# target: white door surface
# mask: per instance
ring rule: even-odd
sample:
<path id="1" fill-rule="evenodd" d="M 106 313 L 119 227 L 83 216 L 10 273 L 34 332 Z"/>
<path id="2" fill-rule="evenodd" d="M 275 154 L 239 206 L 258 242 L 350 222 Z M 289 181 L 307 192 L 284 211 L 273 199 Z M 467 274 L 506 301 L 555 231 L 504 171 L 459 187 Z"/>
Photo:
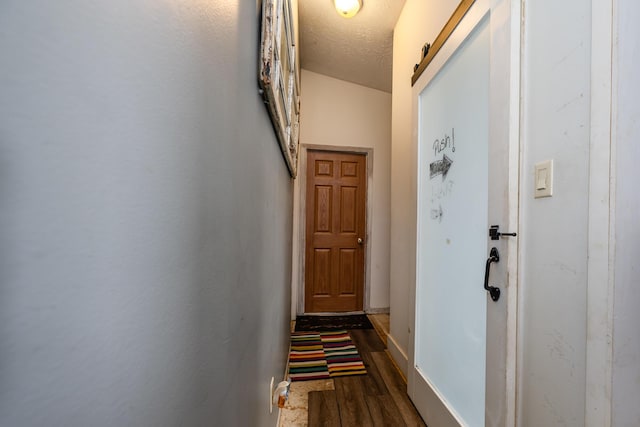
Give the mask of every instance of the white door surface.
<path id="1" fill-rule="evenodd" d="M 501 233 L 514 232 L 517 227 L 518 123 L 518 48 L 512 44 L 517 38 L 517 19 L 510 1 L 477 0 L 414 86 L 414 118 L 418 164 L 416 173 L 418 209 L 414 327 L 411 332 L 409 394 L 428 425 L 443 426 L 489 426 L 508 425 L 515 417 L 515 334 L 517 237 L 501 235 L 491 240 L 488 229 L 497 224 Z"/>

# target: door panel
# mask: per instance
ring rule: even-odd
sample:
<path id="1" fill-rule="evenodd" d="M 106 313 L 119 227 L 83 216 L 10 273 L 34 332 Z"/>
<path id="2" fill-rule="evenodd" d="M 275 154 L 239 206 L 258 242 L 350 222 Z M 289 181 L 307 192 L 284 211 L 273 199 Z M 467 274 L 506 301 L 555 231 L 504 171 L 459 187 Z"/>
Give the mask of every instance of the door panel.
<path id="1" fill-rule="evenodd" d="M 515 410 L 515 363 L 515 341 L 514 337 L 517 302 L 511 280 L 515 281 L 517 249 L 515 238 L 489 241 L 489 225 L 501 224 L 501 231 L 515 231 L 513 218 L 517 219 L 518 133 L 518 68 L 516 43 L 519 32 L 518 13 L 512 6 L 518 2 L 495 0 L 476 0 L 413 88 L 413 97 L 416 132 L 415 147 L 418 159 L 415 174 L 418 190 L 415 303 L 409 353 L 408 392 L 427 424 L 441 426 L 498 426 L 513 425 Z M 488 283 L 501 289 L 500 298 L 495 302 L 484 289 L 485 268 L 491 264 Z M 487 259 L 493 246 L 500 255 L 492 264 Z"/>
<path id="2" fill-rule="evenodd" d="M 305 313 L 361 311 L 363 307 L 364 283 L 364 257 L 366 205 L 366 155 L 343 153 L 309 150 L 307 159 L 305 281 Z"/>
<path id="3" fill-rule="evenodd" d="M 489 43 L 488 26 L 486 19 L 473 32 L 420 95 L 420 125 L 419 156 L 421 168 L 419 184 L 418 277 L 416 296 L 416 330 L 415 367 L 423 378 L 449 403 L 451 409 L 466 425 L 479 426 L 484 425 L 485 379 L 486 298 L 481 281 L 484 271 L 487 219 L 488 167 Z"/>

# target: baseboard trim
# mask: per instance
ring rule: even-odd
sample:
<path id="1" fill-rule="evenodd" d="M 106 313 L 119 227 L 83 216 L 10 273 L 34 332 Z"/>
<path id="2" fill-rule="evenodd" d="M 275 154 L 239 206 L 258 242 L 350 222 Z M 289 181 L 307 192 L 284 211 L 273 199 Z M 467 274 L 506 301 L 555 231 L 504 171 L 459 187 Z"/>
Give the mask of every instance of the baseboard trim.
<path id="1" fill-rule="evenodd" d="M 366 310 L 366 314 L 389 314 L 390 312 L 390 308 L 388 307 L 384 307 L 380 308 L 370 308 Z"/>
<path id="2" fill-rule="evenodd" d="M 395 363 L 406 378 L 408 370 L 408 357 L 404 350 L 400 347 L 390 332 L 387 336 L 387 345 L 389 353 Z"/>

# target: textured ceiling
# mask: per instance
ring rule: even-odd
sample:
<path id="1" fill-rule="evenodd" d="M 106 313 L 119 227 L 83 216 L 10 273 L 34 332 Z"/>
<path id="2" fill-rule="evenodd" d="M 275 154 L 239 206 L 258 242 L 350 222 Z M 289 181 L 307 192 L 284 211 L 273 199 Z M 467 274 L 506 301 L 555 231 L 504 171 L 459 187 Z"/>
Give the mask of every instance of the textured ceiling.
<path id="1" fill-rule="evenodd" d="M 355 17 L 348 19 L 339 16 L 333 5 L 333 0 L 299 0 L 300 50 L 300 65 L 304 69 L 391 93 L 392 79 L 392 44 L 393 28 L 406 0 L 363 0 L 363 7 Z"/>

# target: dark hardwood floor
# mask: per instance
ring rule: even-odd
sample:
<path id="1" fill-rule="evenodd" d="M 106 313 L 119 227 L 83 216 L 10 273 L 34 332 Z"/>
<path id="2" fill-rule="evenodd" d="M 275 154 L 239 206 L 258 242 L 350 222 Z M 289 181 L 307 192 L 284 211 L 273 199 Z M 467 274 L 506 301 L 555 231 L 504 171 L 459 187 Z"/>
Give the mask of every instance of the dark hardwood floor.
<path id="1" fill-rule="evenodd" d="M 406 393 L 406 385 L 401 376 L 385 352 L 385 346 L 374 329 L 349 330 L 367 369 L 367 375 L 340 377 L 334 378 L 335 390 L 309 392 L 308 427 L 346 427 L 387 426 L 391 427 L 402 426 L 412 427 L 425 425 Z"/>

